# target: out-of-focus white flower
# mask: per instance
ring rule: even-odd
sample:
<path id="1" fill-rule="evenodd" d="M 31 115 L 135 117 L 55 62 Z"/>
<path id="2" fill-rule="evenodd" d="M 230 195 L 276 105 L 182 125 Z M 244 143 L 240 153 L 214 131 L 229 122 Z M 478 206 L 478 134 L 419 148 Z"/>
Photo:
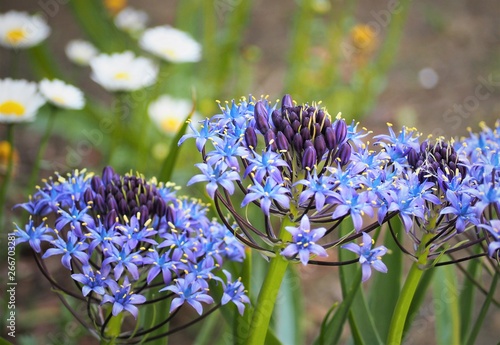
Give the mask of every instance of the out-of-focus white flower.
<path id="1" fill-rule="evenodd" d="M 154 122 L 161 131 L 167 134 L 173 134 L 177 133 L 184 123 L 184 121 L 187 116 L 192 110 L 192 102 L 184 99 L 177 99 L 167 95 L 162 95 L 156 100 L 150 103 L 148 109 L 148 113 L 153 122 Z M 194 112 L 192 118 L 200 117 L 198 113 Z"/>
<path id="2" fill-rule="evenodd" d="M 426 89 L 430 89 L 435 88 L 439 81 L 439 76 L 435 70 L 429 67 L 420 70 L 418 76 L 419 81 L 422 87 Z"/>
<path id="3" fill-rule="evenodd" d="M 39 86 L 41 94 L 46 98 L 48 102 L 54 105 L 62 108 L 71 109 L 81 109 L 84 107 L 85 103 L 84 97 L 82 91 L 78 88 L 72 85 L 67 84 L 60 80 L 56 79 L 52 80 L 45 79 L 40 82 Z"/>
<path id="4" fill-rule="evenodd" d="M 141 47 L 145 50 L 165 60 L 176 63 L 189 62 L 198 62 L 201 58 L 201 45 L 196 41 L 187 33 L 169 26 L 160 26 L 145 30 L 139 42 Z"/>
<path id="5" fill-rule="evenodd" d="M 137 57 L 130 51 L 126 51 L 122 53 L 116 53 L 109 55 L 105 54 L 101 54 L 91 59 L 90 64 L 92 71 L 92 79 L 103 87 L 109 91 L 134 91 L 151 85 L 156 81 L 158 73 L 158 66 L 150 59 L 142 57 Z"/>
<path id="6" fill-rule="evenodd" d="M 46 101 L 38 91 L 37 87 L 37 83 L 24 80 L 14 80 L 10 78 L 0 79 L 0 123 L 6 123 L 25 122 L 34 120 L 38 110 Z"/>
<path id="7" fill-rule="evenodd" d="M 0 45 L 9 48 L 28 48 L 37 45 L 48 37 L 50 33 L 50 28 L 42 17 L 35 15 L 32 16 L 25 12 L 14 11 L 10 11 L 0 15 Z"/>
<path id="8" fill-rule="evenodd" d="M 139 32 L 144 30 L 149 19 L 147 13 L 144 11 L 135 9 L 131 7 L 126 7 L 117 14 L 114 19 L 114 22 L 117 27 L 122 30 L 130 33 L 134 33 Z"/>
<path id="9" fill-rule="evenodd" d="M 99 52 L 95 46 L 89 42 L 84 40 L 77 39 L 69 42 L 68 43 L 65 48 L 65 52 L 70 61 L 76 64 L 83 66 L 88 66 L 91 59 L 98 55 Z"/>

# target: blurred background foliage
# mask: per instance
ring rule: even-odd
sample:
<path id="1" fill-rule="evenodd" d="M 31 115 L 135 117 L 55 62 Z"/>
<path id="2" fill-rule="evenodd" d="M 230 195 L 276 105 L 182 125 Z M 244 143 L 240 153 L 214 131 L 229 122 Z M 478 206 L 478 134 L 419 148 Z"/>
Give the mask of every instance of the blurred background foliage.
<path id="1" fill-rule="evenodd" d="M 117 0 L 23 1 L 5 0 L 0 3 L 0 13 L 14 9 L 43 14 L 53 31 L 46 43 L 25 51 L 9 51 L 0 47 L 0 76 L 39 80 L 45 77 L 62 79 L 83 89 L 88 99 L 84 111 L 62 111 L 58 116 L 54 133 L 42 164 L 41 177 L 47 177 L 55 170 L 64 172 L 74 168 L 87 168 L 98 171 L 110 162 L 119 171 L 139 170 L 147 176 L 159 175 L 166 169 L 164 160 L 176 145 L 175 133 L 166 134 L 155 127 L 147 115 L 147 106 L 161 93 L 192 100 L 198 114 L 207 118 L 218 112 L 216 100 L 225 101 L 251 95 L 269 95 L 270 99 L 277 99 L 289 92 L 297 102 L 321 101 L 333 117 L 340 111 L 346 119 L 355 119 L 374 132 L 384 131 L 386 122 L 395 122 L 399 125 L 416 126 L 425 134 L 444 135 L 465 135 L 467 126 L 476 127 L 480 119 L 492 124 L 500 109 L 500 27 L 498 23 L 500 9 L 496 1 L 425 1 L 311 0 L 279 1 L 249 0 L 133 1 Z M 73 66 L 64 55 L 64 46 L 71 39 L 81 38 L 89 40 L 102 52 L 109 53 L 131 50 L 140 55 L 147 56 L 139 47 L 136 36 L 121 31 L 113 24 L 113 18 L 125 5 L 146 11 L 150 17 L 148 26 L 170 25 L 190 33 L 203 47 L 202 60 L 197 63 L 178 64 L 161 63 L 158 83 L 147 89 L 115 97 L 89 79 L 90 68 Z M 293 334 L 294 339 L 311 339 L 332 302 L 341 298 L 340 283 L 320 267 L 309 267 L 301 275 L 308 290 L 317 278 L 322 280 L 306 298 L 306 318 L 297 330 L 305 329 L 305 334 Z M 10 197 L 11 204 L 24 199 L 28 177 L 35 160 L 36 148 L 47 122 L 48 110 L 45 106 L 33 124 L 19 126 L 16 136 L 16 172 Z M 72 325 L 70 318 L 56 310 L 53 304 L 35 300 L 44 294 L 40 290 L 23 303 L 24 315 L 19 323 L 36 335 L 41 333 L 41 325 L 28 321 L 38 319 L 42 309 L 46 315 L 57 315 L 54 322 L 49 322 L 52 338 L 42 338 L 52 343 L 66 343 L 69 332 L 80 340 L 81 331 L 66 332 Z M 194 170 L 190 156 L 196 154 L 193 141 L 181 149 L 172 180 L 184 186 Z M 113 120 L 116 112 L 126 112 L 127 123 L 118 123 L 120 145 L 109 162 L 107 155 L 111 139 L 103 128 L 103 119 Z M 287 299 L 297 301 L 296 305 L 280 304 L 277 309 L 283 315 L 301 311 L 300 288 L 283 292 Z M 433 312 L 425 310 L 416 317 L 425 324 L 426 332 L 417 331 L 414 339 L 425 339 Z M 277 318 L 276 323 L 280 339 L 288 339 L 286 329 L 294 322 Z M 479 100 L 476 93 L 478 85 L 485 85 L 488 94 Z M 209 319 L 200 332 L 212 333 L 215 322 Z M 198 197 L 205 197 L 201 186 L 194 186 L 191 192 Z M 262 260 L 254 260 L 255 271 L 266 270 Z M 291 270 L 289 280 L 297 282 L 297 272 Z M 24 339 L 23 344 L 36 343 L 35 337 Z M 0 166 L 3 161 L 4 146 L 0 146 Z M 27 278 L 38 279 L 28 268 Z M 491 325 L 499 325 L 500 318 L 494 317 Z M 259 287 L 258 278 L 251 286 Z"/>

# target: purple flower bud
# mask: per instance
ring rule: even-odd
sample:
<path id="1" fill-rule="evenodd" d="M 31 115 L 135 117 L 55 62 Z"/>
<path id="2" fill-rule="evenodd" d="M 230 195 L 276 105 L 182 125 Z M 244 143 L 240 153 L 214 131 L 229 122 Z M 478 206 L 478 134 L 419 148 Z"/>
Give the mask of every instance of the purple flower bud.
<path id="1" fill-rule="evenodd" d="M 324 111 L 323 110 L 319 110 L 316 114 L 316 121 L 318 124 L 322 124 L 324 119 L 326 115 Z"/>
<path id="2" fill-rule="evenodd" d="M 118 212 L 122 215 L 130 215 L 129 210 L 129 205 L 126 201 L 125 199 L 121 199 L 119 203 L 117 208 Z M 130 204 L 135 203 L 135 201 L 131 201 Z"/>
<path id="3" fill-rule="evenodd" d="M 116 201 L 113 197 L 108 197 L 106 202 L 108 210 L 119 210 L 118 205 Z M 126 201 L 124 200 L 122 199 L 122 201 Z"/>
<path id="4" fill-rule="evenodd" d="M 327 150 L 332 150 L 336 147 L 337 143 L 335 132 L 332 127 L 327 127 L 325 133 L 325 139 L 326 147 L 329 149 Z"/>
<path id="5" fill-rule="evenodd" d="M 289 143 L 291 143 L 294 135 L 295 133 L 291 126 L 288 124 L 287 124 L 283 131 L 283 132 Z"/>
<path id="6" fill-rule="evenodd" d="M 268 115 L 267 110 L 264 105 L 262 101 L 258 101 L 255 106 L 254 115 L 256 123 L 256 126 L 259 131 L 264 134 L 268 131 L 269 128 L 268 123 Z"/>
<path id="7" fill-rule="evenodd" d="M 311 146 L 305 149 L 302 160 L 302 165 L 304 169 L 310 170 L 313 168 L 317 161 L 317 156 L 315 148 Z"/>
<path id="8" fill-rule="evenodd" d="M 300 153 L 302 151 L 303 147 L 303 141 L 302 137 L 299 133 L 295 133 L 295 134 L 292 141 L 292 145 L 296 152 Z"/>
<path id="9" fill-rule="evenodd" d="M 94 203 L 93 207 L 96 211 L 100 213 L 104 213 L 107 211 L 107 207 L 103 197 L 99 194 L 96 194 L 94 198 Z"/>
<path id="10" fill-rule="evenodd" d="M 407 156 L 408 163 L 413 167 L 417 167 L 417 165 L 416 165 L 419 159 L 419 155 L 418 154 L 414 149 L 410 149 Z"/>
<path id="11" fill-rule="evenodd" d="M 301 131 L 300 132 L 301 135 L 304 141 L 311 139 L 311 137 L 310 130 L 306 127 L 302 127 Z"/>
<path id="12" fill-rule="evenodd" d="M 278 132 L 276 140 L 276 144 L 279 151 L 288 151 L 289 145 L 288 146 L 288 141 L 284 134 L 282 132 Z"/>
<path id="13" fill-rule="evenodd" d="M 108 166 L 107 166 L 103 169 L 102 178 L 102 179 L 105 185 L 106 184 L 111 183 L 114 177 L 115 173 L 115 172 L 112 167 Z"/>
<path id="14" fill-rule="evenodd" d="M 253 127 L 247 127 L 247 128 L 244 135 L 245 141 L 247 148 L 254 149 L 257 147 L 258 142 L 256 133 Z"/>
<path id="15" fill-rule="evenodd" d="M 344 120 L 343 119 L 339 119 L 341 120 L 336 121 L 335 130 L 335 135 L 338 145 L 342 144 L 344 141 L 347 135 L 347 126 Z"/>
<path id="16" fill-rule="evenodd" d="M 293 121 L 291 125 L 294 132 L 295 133 L 297 133 L 300 127 L 301 127 L 301 123 L 297 120 Z"/>
<path id="17" fill-rule="evenodd" d="M 166 210 L 165 214 L 167 223 L 169 222 L 174 223 L 175 221 L 174 212 L 172 208 L 172 206 L 166 206 Z"/>
<path id="18" fill-rule="evenodd" d="M 160 217 L 161 217 L 166 214 L 167 209 L 165 204 L 164 200 L 160 199 L 156 199 L 154 203 L 154 213 L 155 213 Z"/>
<path id="19" fill-rule="evenodd" d="M 297 113 L 293 111 L 292 110 L 289 114 L 288 119 L 289 117 L 289 122 L 292 123 L 296 121 L 299 121 L 299 125 L 300 124 L 299 117 Z"/>
<path id="20" fill-rule="evenodd" d="M 276 128 L 280 129 L 280 125 L 282 125 L 282 117 L 281 113 L 277 110 L 274 110 L 271 115 L 271 118 L 272 122 Z"/>
<path id="21" fill-rule="evenodd" d="M 107 229 L 111 228 L 116 222 L 117 214 L 115 210 L 113 209 L 106 215 L 105 220 L 105 225 Z"/>
<path id="22" fill-rule="evenodd" d="M 314 149 L 314 145 L 312 141 L 313 140 L 305 140 L 303 146 L 304 150 L 309 147 L 313 147 Z"/>
<path id="23" fill-rule="evenodd" d="M 349 143 L 344 143 L 339 147 L 339 151 L 338 155 L 340 159 L 340 163 L 342 167 L 343 166 L 347 164 L 350 160 L 351 156 L 351 151 L 352 151 L 351 147 Z"/>
<path id="24" fill-rule="evenodd" d="M 144 227 L 144 225 L 149 218 L 149 212 L 148 208 L 144 205 L 143 205 L 139 208 L 140 216 L 139 222 L 142 228 L 143 225 Z"/>
<path id="25" fill-rule="evenodd" d="M 426 141 L 425 141 L 421 143 L 420 148 L 420 152 L 425 152 L 427 150 L 428 146 L 428 142 Z"/>
<path id="26" fill-rule="evenodd" d="M 270 148 L 274 151 L 277 150 L 276 139 L 274 132 L 270 131 L 266 132 L 268 133 L 265 133 L 264 137 L 266 145 L 266 147 L 272 147 Z"/>
<path id="27" fill-rule="evenodd" d="M 282 100 L 282 111 L 284 111 L 284 109 L 288 107 L 288 108 L 293 107 L 293 102 L 292 98 L 289 94 L 285 94 Z"/>
<path id="28" fill-rule="evenodd" d="M 326 144 L 323 135 L 318 135 L 314 140 L 314 147 L 316 151 L 319 158 L 320 159 L 321 159 L 327 150 Z"/>
<path id="29" fill-rule="evenodd" d="M 90 202 L 94 203 L 94 194 L 91 188 L 87 188 L 84 193 L 83 198 L 85 203 L 88 204 Z"/>
<path id="30" fill-rule="evenodd" d="M 99 176 L 93 176 L 91 180 L 91 187 L 93 191 L 97 191 L 99 188 L 99 187 L 103 186 L 103 182 Z"/>

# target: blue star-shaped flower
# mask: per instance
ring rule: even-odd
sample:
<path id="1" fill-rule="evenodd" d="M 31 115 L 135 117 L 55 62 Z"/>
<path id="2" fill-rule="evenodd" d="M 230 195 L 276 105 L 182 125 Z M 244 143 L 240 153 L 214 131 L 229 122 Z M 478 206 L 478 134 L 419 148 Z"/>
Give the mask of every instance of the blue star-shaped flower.
<path id="1" fill-rule="evenodd" d="M 364 282 L 370 278 L 371 274 L 371 269 L 372 267 L 378 271 L 385 273 L 387 273 L 387 266 L 381 261 L 381 257 L 386 254 L 388 250 L 385 246 L 381 246 L 371 249 L 374 242 L 368 234 L 363 232 L 363 239 L 362 244 L 358 245 L 354 243 L 349 243 L 341 246 L 341 248 L 349 250 L 355 253 L 360 256 L 359 261 L 361 265 L 362 269 L 362 281 Z"/>
<path id="2" fill-rule="evenodd" d="M 292 257 L 298 254 L 303 265 L 307 265 L 311 254 L 325 257 L 328 256 L 325 249 L 316 243 L 319 240 L 324 236 L 326 229 L 321 227 L 322 228 L 311 229 L 309 218 L 305 214 L 301 220 L 299 227 L 288 226 L 284 228 L 293 235 L 292 241 L 280 254 L 286 257 Z"/>

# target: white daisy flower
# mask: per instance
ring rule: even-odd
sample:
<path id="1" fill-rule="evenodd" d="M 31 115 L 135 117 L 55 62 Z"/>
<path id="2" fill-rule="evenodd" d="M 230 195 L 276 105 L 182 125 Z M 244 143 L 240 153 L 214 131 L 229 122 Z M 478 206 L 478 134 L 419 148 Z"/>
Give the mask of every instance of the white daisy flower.
<path id="1" fill-rule="evenodd" d="M 126 7 L 117 14 L 114 19 L 114 22 L 117 27 L 122 30 L 130 33 L 134 33 L 139 32 L 144 30 L 149 19 L 147 13 L 141 10 L 138 10 L 131 7 Z"/>
<path id="2" fill-rule="evenodd" d="M 132 91 L 152 85 L 156 81 L 158 73 L 158 66 L 150 59 L 142 57 L 137 57 L 130 51 L 126 51 L 122 53 L 116 53 L 109 55 L 105 54 L 101 54 L 93 58 L 90 62 L 90 66 L 92 70 L 92 79 L 103 87 L 109 91 Z"/>
<path id="3" fill-rule="evenodd" d="M 0 79 L 0 123 L 6 123 L 25 122 L 34 120 L 38 110 L 45 102 L 45 100 L 37 89 L 37 83 L 24 80 L 14 80 L 10 78 Z"/>
<path id="4" fill-rule="evenodd" d="M 187 33 L 169 26 L 160 26 L 154 28 L 148 29 L 144 32 L 139 42 L 141 47 L 145 50 L 163 59 L 174 63 L 191 62 L 198 62 L 201 58 L 201 45 L 196 41 Z"/>
<path id="5" fill-rule="evenodd" d="M 10 11 L 0 15 L 0 45 L 9 48 L 28 48 L 37 45 L 48 37 L 50 33 L 50 28 L 42 17 L 36 15 L 32 16 L 25 12 L 14 11 Z"/>
<path id="6" fill-rule="evenodd" d="M 68 43 L 65 48 L 65 52 L 70 61 L 81 66 L 88 66 L 91 59 L 98 55 L 100 53 L 95 46 L 89 42 L 84 40 L 77 39 L 69 42 Z"/>
<path id="7" fill-rule="evenodd" d="M 177 133 L 184 123 L 184 121 L 187 116 L 192 110 L 193 105 L 190 101 L 183 99 L 177 99 L 167 95 L 162 95 L 156 100 L 150 103 L 148 109 L 148 113 L 151 119 L 161 131 L 167 134 L 173 134 Z M 192 117 L 193 118 L 201 117 L 195 112 Z"/>
<path id="8" fill-rule="evenodd" d="M 82 109 L 85 104 L 83 93 L 80 89 L 74 86 L 57 79 L 52 80 L 44 79 L 39 83 L 40 93 L 46 98 L 48 102 L 56 106 L 67 109 Z"/>

